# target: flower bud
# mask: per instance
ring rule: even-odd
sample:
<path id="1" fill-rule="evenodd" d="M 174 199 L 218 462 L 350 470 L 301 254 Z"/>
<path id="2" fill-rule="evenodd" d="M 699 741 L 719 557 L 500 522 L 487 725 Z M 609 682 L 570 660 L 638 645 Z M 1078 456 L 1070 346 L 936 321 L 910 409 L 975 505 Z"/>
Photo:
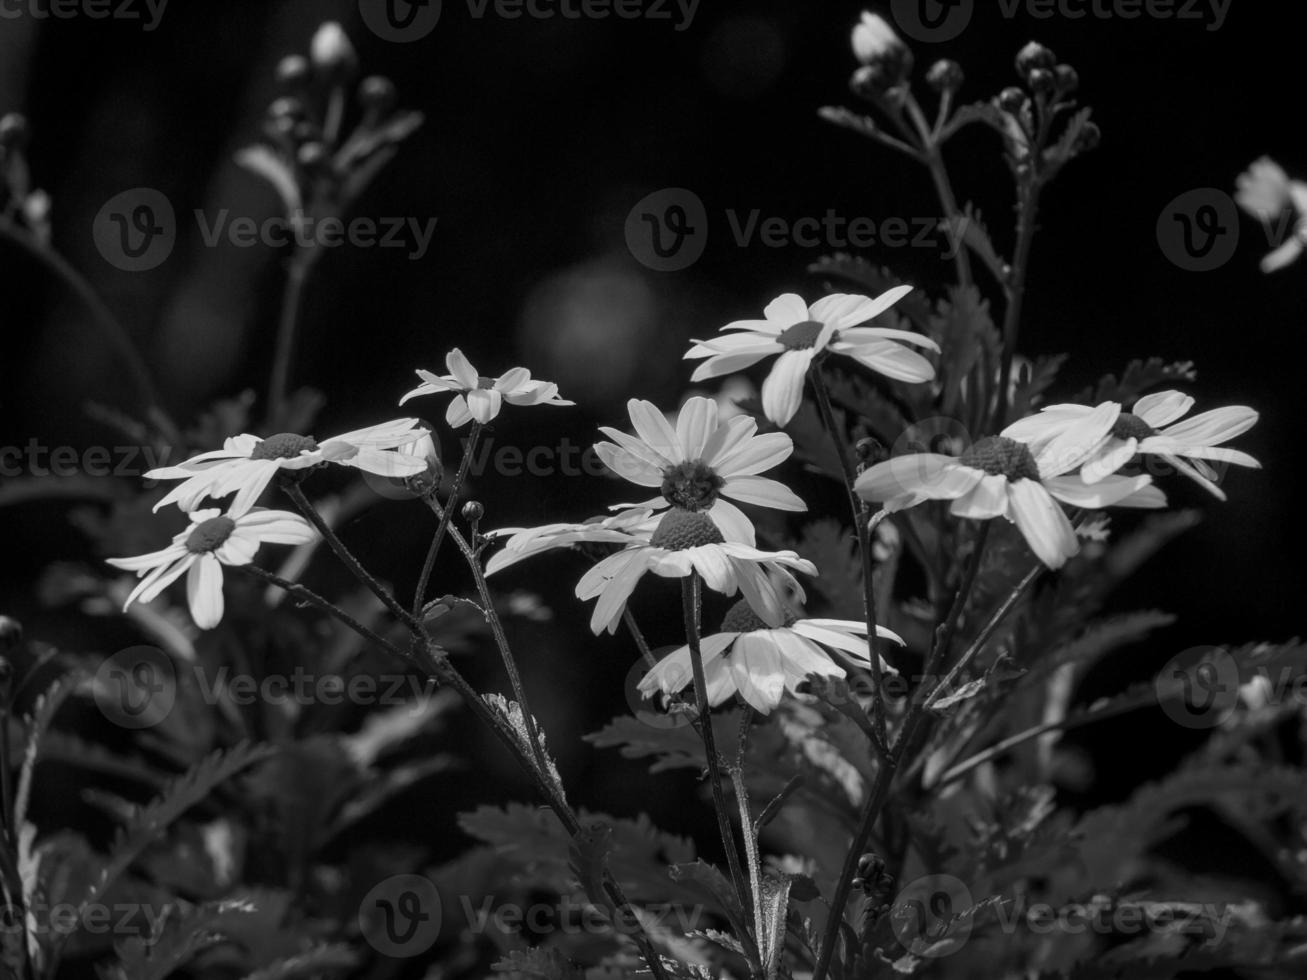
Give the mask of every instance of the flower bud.
<path id="1" fill-rule="evenodd" d="M 855 55 L 863 66 L 880 68 L 887 83 L 886 88 L 901 84 L 910 76 L 914 61 L 912 52 L 883 17 L 864 11 L 861 22 L 853 29 L 851 43 Z"/>
<path id="2" fill-rule="evenodd" d="M 884 454 L 884 449 L 880 442 L 873 438 L 867 437 L 858 440 L 855 446 L 856 455 L 861 462 L 869 464 L 877 462 Z"/>
<path id="3" fill-rule="evenodd" d="M 328 156 L 325 146 L 319 142 L 309 142 L 301 145 L 296 155 L 298 163 L 307 169 L 313 169 L 319 167 L 327 160 Z"/>
<path id="4" fill-rule="evenodd" d="M 1037 42 L 1032 41 L 1022 48 L 1016 58 L 1016 69 L 1019 77 L 1025 78 L 1036 69 L 1052 70 L 1056 64 L 1056 57 L 1051 50 Z"/>
<path id="5" fill-rule="evenodd" d="M 1037 95 L 1046 96 L 1053 94 L 1056 88 L 1056 78 L 1052 71 L 1040 67 L 1030 72 L 1028 79 L 1029 86 Z"/>
<path id="6" fill-rule="evenodd" d="M 28 126 L 25 117 L 17 113 L 9 113 L 0 118 L 0 147 L 7 149 L 15 148 L 21 149 L 26 145 L 28 137 Z"/>
<path id="7" fill-rule="evenodd" d="M 1027 101 L 1027 96 L 1021 89 L 1014 87 L 1008 87 L 1001 92 L 996 100 L 1000 109 L 1011 114 L 1016 114 L 1024 107 Z"/>
<path id="8" fill-rule="evenodd" d="M 0 616 L 0 652 L 6 653 L 13 650 L 23 641 L 23 628 L 19 622 L 7 616 Z"/>
<path id="9" fill-rule="evenodd" d="M 310 74 L 310 66 L 308 60 L 298 55 L 284 57 L 278 64 L 275 73 L 276 82 L 285 86 L 297 86 L 305 82 Z"/>
<path id="10" fill-rule="evenodd" d="M 298 122 L 306 118 L 306 112 L 304 104 L 300 99 L 291 97 L 282 97 L 275 100 L 269 105 L 268 114 L 275 118 L 284 118 Z"/>
<path id="11" fill-rule="evenodd" d="M 484 508 L 482 504 L 476 501 L 470 501 L 464 504 L 461 512 L 464 520 L 473 525 L 479 522 L 484 517 Z"/>
<path id="12" fill-rule="evenodd" d="M 1072 94 L 1079 88 L 1079 78 L 1078 73 L 1071 65 L 1062 64 L 1053 69 L 1059 94 Z"/>
<path id="13" fill-rule="evenodd" d="M 1088 121 L 1078 134 L 1075 144 L 1075 152 L 1087 152 L 1097 148 L 1101 140 L 1101 131 L 1097 124 Z"/>
<path id="14" fill-rule="evenodd" d="M 325 76 L 333 80 L 353 75 L 357 71 L 358 63 L 357 55 L 353 46 L 340 24 L 333 22 L 323 24 L 314 35 L 310 48 L 310 58 L 314 67 Z"/>
<path id="15" fill-rule="evenodd" d="M 929 70 L 927 77 L 928 84 L 937 91 L 942 93 L 955 91 L 960 88 L 964 80 L 964 74 L 962 68 L 956 61 L 945 59 L 936 62 Z"/>
<path id="16" fill-rule="evenodd" d="M 360 104 L 371 118 L 378 118 L 387 114 L 393 109 L 396 101 L 396 90 L 392 80 L 382 76 L 369 76 L 360 84 L 358 96 Z"/>

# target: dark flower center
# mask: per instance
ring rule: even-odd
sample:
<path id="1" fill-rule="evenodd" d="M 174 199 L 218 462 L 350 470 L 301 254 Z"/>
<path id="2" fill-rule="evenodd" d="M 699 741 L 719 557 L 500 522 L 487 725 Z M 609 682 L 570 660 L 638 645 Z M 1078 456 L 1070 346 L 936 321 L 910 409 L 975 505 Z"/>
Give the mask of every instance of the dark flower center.
<path id="1" fill-rule="evenodd" d="M 821 321 L 806 321 L 794 325 L 783 331 L 777 338 L 782 345 L 792 350 L 801 350 L 813 348 L 824 326 Z"/>
<path id="2" fill-rule="evenodd" d="M 297 458 L 304 452 L 316 451 L 319 447 L 313 438 L 291 433 L 280 433 L 263 440 L 256 446 L 251 454 L 250 459 L 263 460 L 292 459 Z"/>
<path id="3" fill-rule="evenodd" d="M 195 527 L 186 539 L 185 546 L 191 553 L 202 554 L 214 551 L 224 543 L 235 529 L 235 522 L 227 517 L 221 516 L 206 520 Z"/>
<path id="4" fill-rule="evenodd" d="M 661 519 L 650 540 L 653 547 L 674 551 L 685 550 L 699 546 L 724 543 L 724 538 L 714 522 L 705 514 L 674 507 Z"/>
<path id="5" fill-rule="evenodd" d="M 726 482 L 710 467 L 701 460 L 695 460 L 680 463 L 664 471 L 660 494 L 673 506 L 689 511 L 697 511 L 710 508 L 716 501 L 718 492 Z"/>
<path id="6" fill-rule="evenodd" d="M 720 632 L 748 632 L 771 629 L 769 625 L 759 617 L 746 600 L 738 600 L 726 613 L 721 624 Z M 796 618 L 787 613 L 784 624 L 786 628 L 796 622 Z"/>
<path id="7" fill-rule="evenodd" d="M 498 379 L 481 376 L 478 379 L 477 388 L 483 390 L 488 390 L 493 389 Z"/>
<path id="8" fill-rule="evenodd" d="M 1020 479 L 1039 480 L 1039 470 L 1032 454 L 1026 444 L 1001 436 L 983 437 L 962 453 L 958 460 L 959 464 L 980 470 L 989 475 L 1002 475 L 1010 482 Z"/>
<path id="9" fill-rule="evenodd" d="M 1122 440 L 1135 439 L 1143 439 L 1155 434 L 1156 430 L 1139 417 L 1122 411 L 1112 429 L 1112 435 Z"/>

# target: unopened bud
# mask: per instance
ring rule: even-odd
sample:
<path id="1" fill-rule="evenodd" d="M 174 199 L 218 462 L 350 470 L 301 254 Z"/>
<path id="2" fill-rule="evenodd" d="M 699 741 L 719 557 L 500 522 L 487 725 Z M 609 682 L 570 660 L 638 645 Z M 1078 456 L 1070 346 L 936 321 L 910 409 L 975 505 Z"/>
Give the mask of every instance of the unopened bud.
<path id="1" fill-rule="evenodd" d="M 278 63 L 275 73 L 276 82 L 285 86 L 297 86 L 303 84 L 308 78 L 310 74 L 310 66 L 307 59 L 298 55 L 292 55 L 284 58 Z"/>
<path id="2" fill-rule="evenodd" d="M 360 104 L 371 118 L 378 118 L 387 114 L 394 107 L 396 100 L 396 88 L 391 80 L 381 76 L 369 76 L 360 84 L 358 96 Z"/>
<path id="3" fill-rule="evenodd" d="M 1071 65 L 1062 64 L 1053 69 L 1059 93 L 1064 94 L 1074 93 L 1079 87 L 1079 78 L 1078 73 Z"/>
<path id="4" fill-rule="evenodd" d="M 0 118 L 0 147 L 7 149 L 15 148 L 21 149 L 26 145 L 28 137 L 28 125 L 25 117 L 17 113 L 9 113 Z"/>
<path id="5" fill-rule="evenodd" d="M 1021 89 L 1014 87 L 1007 87 L 997 96 L 997 104 L 1003 111 L 1013 114 L 1018 113 L 1025 105 L 1027 101 L 1027 96 Z"/>
<path id="6" fill-rule="evenodd" d="M 1051 95 L 1056 89 L 1056 78 L 1052 71 L 1040 68 L 1030 72 L 1028 79 L 1029 87 L 1037 94 L 1043 96 Z"/>
<path id="7" fill-rule="evenodd" d="M 885 451 L 879 440 L 869 437 L 858 440 L 855 446 L 855 451 L 859 460 L 864 463 L 871 464 L 879 460 Z"/>
<path id="8" fill-rule="evenodd" d="M 306 119 L 306 111 L 303 103 L 299 98 L 282 97 L 273 101 L 269 106 L 268 111 L 269 115 L 275 118 L 283 118 L 298 121 Z"/>
<path id="9" fill-rule="evenodd" d="M 927 83 L 938 92 L 953 92 L 960 88 L 964 80 L 964 74 L 962 68 L 956 61 L 945 59 L 936 62 L 930 69 L 927 75 Z"/>
<path id="10" fill-rule="evenodd" d="M 904 83 L 911 72 L 914 61 L 912 52 L 883 17 L 869 12 L 863 12 L 861 22 L 853 29 L 851 41 L 855 56 L 864 66 L 880 68 L 888 88 Z"/>
<path id="11" fill-rule="evenodd" d="M 484 517 L 484 507 L 480 502 L 474 501 L 470 501 L 464 504 L 461 512 L 464 520 L 473 525 L 479 522 Z"/>
<path id="12" fill-rule="evenodd" d="M 1087 122 L 1078 134 L 1075 145 L 1076 152 L 1087 152 L 1097 148 L 1101 140 L 1101 130 L 1094 122 Z"/>
<path id="13" fill-rule="evenodd" d="M 23 637 L 23 628 L 19 622 L 7 616 L 0 616 L 0 652 L 6 653 L 11 651 L 21 644 Z"/>
<path id="14" fill-rule="evenodd" d="M 297 152 L 297 160 L 300 165 L 308 169 L 313 169 L 322 165 L 326 160 L 328 155 L 325 146 L 318 142 L 309 142 L 301 146 Z"/>
<path id="15" fill-rule="evenodd" d="M 355 49 L 341 26 L 335 22 L 329 22 L 322 25 L 314 35 L 310 48 L 310 56 L 313 66 L 330 79 L 336 80 L 353 75 L 357 71 L 358 61 Z"/>
<path id="16" fill-rule="evenodd" d="M 1033 71 L 1037 69 L 1052 70 L 1056 64 L 1056 56 L 1050 49 L 1036 42 L 1032 41 L 1022 48 L 1016 58 L 1016 69 L 1019 77 L 1025 78 Z"/>

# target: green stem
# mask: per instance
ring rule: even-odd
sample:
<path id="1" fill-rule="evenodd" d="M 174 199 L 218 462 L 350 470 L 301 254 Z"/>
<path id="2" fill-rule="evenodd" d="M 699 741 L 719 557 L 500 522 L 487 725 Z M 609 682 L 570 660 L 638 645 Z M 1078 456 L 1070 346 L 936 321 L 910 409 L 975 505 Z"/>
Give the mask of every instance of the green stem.
<path id="1" fill-rule="evenodd" d="M 439 518 L 439 522 L 426 556 L 415 593 L 413 614 L 416 618 L 420 618 L 431 575 L 459 494 L 468 474 L 476 443 L 480 435 L 482 427 L 479 422 L 473 421 L 464 453 L 447 501 Z"/>
<path id="2" fill-rule="evenodd" d="M 729 770 L 739 810 L 753 900 L 752 905 L 755 931 L 760 952 L 768 945 L 765 936 L 766 924 L 764 918 L 761 867 L 757 836 L 750 810 L 748 792 L 744 777 L 744 759 L 746 754 L 749 730 L 753 716 L 753 709 L 747 706 L 743 713 L 739 730 L 737 761 Z"/>
<path id="3" fill-rule="evenodd" d="M 705 748 L 709 778 L 719 831 L 728 862 L 732 881 L 741 904 L 746 909 L 750 907 L 749 892 L 741 869 L 730 823 L 722 784 L 720 760 L 717 753 L 700 644 L 700 586 L 698 573 L 692 571 L 688 577 L 682 579 L 682 602 L 684 623 L 694 683 L 694 690 L 700 725 L 700 732 Z M 759 935 L 758 944 L 763 941 Z"/>

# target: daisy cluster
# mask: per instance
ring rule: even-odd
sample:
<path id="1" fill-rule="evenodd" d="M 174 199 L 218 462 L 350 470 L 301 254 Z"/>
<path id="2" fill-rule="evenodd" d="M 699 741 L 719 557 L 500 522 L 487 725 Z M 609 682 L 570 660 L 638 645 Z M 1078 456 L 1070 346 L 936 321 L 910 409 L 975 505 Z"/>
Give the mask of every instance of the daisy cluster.
<path id="1" fill-rule="evenodd" d="M 696 381 L 732 374 L 774 357 L 761 391 L 762 418 L 724 414 L 714 399 L 692 396 L 671 416 L 644 399 L 628 401 L 629 429 L 604 427 L 594 452 L 613 474 L 653 495 L 612 505 L 607 514 L 584 521 L 488 532 L 482 540 L 503 544 L 485 566 L 489 576 L 548 551 L 581 546 L 596 560 L 574 587 L 578 599 L 595 602 L 589 625 L 594 633 L 615 632 L 628 616 L 627 604 L 644 578 L 693 579 L 723 595 L 740 597 L 717 631 L 702 638 L 701 653 L 710 704 L 737 696 L 766 713 L 810 675 L 841 677 L 872 662 L 867 623 L 803 617 L 798 609 L 806 597 L 798 576 L 818 573 L 812 563 L 792 551 L 764 551 L 745 507 L 802 513 L 805 501 L 769 473 L 792 457 L 795 444 L 783 430 L 795 418 L 811 374 L 830 358 L 840 358 L 898 382 L 930 384 L 940 347 L 924 334 L 872 324 L 912 290 L 904 285 L 878 296 L 832 295 L 810 305 L 794 293 L 778 297 L 758 319 L 733 321 L 712 338 L 696 341 L 684 357 L 701 361 L 691 377 Z M 1157 457 L 1222 500 L 1212 462 L 1257 467 L 1250 455 L 1221 445 L 1253 426 L 1258 413 L 1243 407 L 1222 408 L 1189 417 L 1194 399 L 1176 390 L 1141 397 L 1128 412 L 1118 403 L 1052 405 L 964 448 L 959 456 L 910 452 L 861 469 L 852 488 L 859 498 L 893 514 L 929 501 L 948 501 L 951 515 L 973 521 L 1002 518 L 1016 526 L 1039 561 L 1056 570 L 1079 551 L 1072 515 L 1111 506 L 1159 509 L 1167 500 L 1147 473 L 1123 473 L 1140 457 Z M 222 566 L 249 564 L 262 544 L 303 544 L 316 534 L 302 517 L 255 507 L 274 477 L 294 483 L 319 466 L 340 465 L 390 479 L 439 483 L 439 463 L 430 435 L 417 419 L 403 418 L 320 441 L 296 433 L 228 438 L 222 449 L 147 474 L 153 479 L 181 481 L 157 505 L 177 505 L 192 523 L 161 552 L 111 562 L 142 577 L 128 602 L 152 599 L 185 572 L 195 623 L 209 629 L 222 618 Z M 446 356 L 447 375 L 418 370 L 421 384 L 400 399 L 452 393 L 445 418 L 449 427 L 488 425 L 507 406 L 569 406 L 552 383 L 536 380 L 521 366 L 495 378 L 482 376 L 457 348 Z M 644 695 L 677 693 L 691 682 L 689 645 L 662 660 L 641 682 Z M 204 500 L 232 497 L 225 510 L 199 509 Z M 877 626 L 877 637 L 903 643 L 893 632 Z"/>

